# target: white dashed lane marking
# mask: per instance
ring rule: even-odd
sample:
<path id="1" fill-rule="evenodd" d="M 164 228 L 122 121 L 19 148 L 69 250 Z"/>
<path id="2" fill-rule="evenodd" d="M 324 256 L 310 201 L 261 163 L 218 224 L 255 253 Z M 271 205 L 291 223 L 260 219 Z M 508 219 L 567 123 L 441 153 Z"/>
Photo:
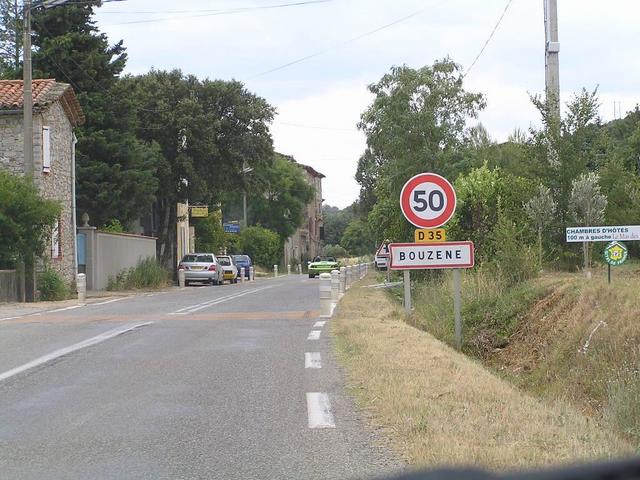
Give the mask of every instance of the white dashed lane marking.
<path id="1" fill-rule="evenodd" d="M 308 419 L 308 424 L 309 428 L 335 428 L 335 423 L 333 415 L 331 411 L 331 407 L 328 395 L 326 393 L 316 392 L 310 392 L 306 394 L 307 399 Z"/>
<path id="2" fill-rule="evenodd" d="M 324 326 L 326 323 L 326 321 L 317 321 L 316 323 L 315 321 L 314 327 L 324 327 Z"/>
<path id="3" fill-rule="evenodd" d="M 321 356 L 320 352 L 305 352 L 305 368 L 310 368 L 317 369 L 321 368 Z"/>
<path id="4" fill-rule="evenodd" d="M 307 340 L 317 340 L 320 338 L 321 332 L 320 330 L 312 330 L 309 334 L 307 338 Z"/>

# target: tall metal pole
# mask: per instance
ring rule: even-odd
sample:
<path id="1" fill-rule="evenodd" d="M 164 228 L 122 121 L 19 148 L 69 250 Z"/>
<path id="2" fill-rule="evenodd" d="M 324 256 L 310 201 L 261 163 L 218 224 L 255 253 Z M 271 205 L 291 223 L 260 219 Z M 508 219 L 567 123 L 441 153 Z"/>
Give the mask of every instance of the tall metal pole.
<path id="1" fill-rule="evenodd" d="M 545 85 L 546 97 L 552 117 L 557 121 L 559 127 L 560 111 L 559 63 L 559 52 L 560 46 L 558 38 L 557 0 L 544 0 L 545 45 Z"/>
<path id="2" fill-rule="evenodd" d="M 247 197 L 246 192 L 243 192 L 243 227 L 247 228 Z"/>
<path id="3" fill-rule="evenodd" d="M 32 88 L 31 38 L 31 0 L 24 0 L 23 51 L 23 116 L 24 148 L 24 167 L 25 175 L 31 175 L 34 169 L 33 154 L 33 145 Z"/>

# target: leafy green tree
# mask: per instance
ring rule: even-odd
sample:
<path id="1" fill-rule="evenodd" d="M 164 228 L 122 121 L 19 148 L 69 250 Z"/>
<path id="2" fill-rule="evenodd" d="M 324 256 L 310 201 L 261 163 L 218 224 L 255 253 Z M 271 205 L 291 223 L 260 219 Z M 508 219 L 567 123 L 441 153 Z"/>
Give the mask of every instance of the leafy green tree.
<path id="1" fill-rule="evenodd" d="M 280 238 L 277 233 L 258 225 L 243 229 L 240 234 L 240 244 L 243 254 L 249 255 L 252 259 L 253 263 L 263 267 L 269 270 L 274 264 L 278 264 L 281 256 L 281 243 Z"/>
<path id="2" fill-rule="evenodd" d="M 28 263 L 35 257 L 40 256 L 43 252 L 50 233 L 50 229 L 60 214 L 61 208 L 57 202 L 41 198 L 32 181 L 28 178 L 16 176 L 0 169 L 0 265 L 14 267 L 17 260 L 23 260 Z"/>
<path id="3" fill-rule="evenodd" d="M 101 225 L 112 219 L 117 219 L 125 226 L 148 212 L 155 198 L 158 183 L 154 175 L 159 159 L 159 151 L 154 145 L 141 142 L 135 137 L 136 121 L 133 97 L 129 91 L 117 83 L 126 62 L 126 54 L 122 41 L 110 46 L 106 35 L 99 32 L 92 17 L 94 8 L 100 5 L 99 1 L 71 3 L 53 8 L 35 10 L 33 15 L 34 45 L 33 60 L 35 77 L 55 78 L 59 81 L 70 83 L 76 92 L 86 117 L 85 125 L 77 129 L 77 207 L 80 212 L 88 212 L 94 224 Z"/>
<path id="4" fill-rule="evenodd" d="M 273 162 L 273 147 L 268 125 L 273 118 L 274 110 L 265 100 L 247 91 L 242 83 L 235 81 L 207 80 L 201 81 L 178 70 L 168 72 L 154 70 L 145 75 L 125 78 L 121 85 L 135 97 L 138 120 L 137 136 L 148 143 L 158 145 L 160 156 L 156 172 L 158 183 L 156 207 L 158 226 L 158 255 L 164 265 L 173 265 L 176 241 L 176 202 L 188 201 L 216 205 L 225 198 L 225 192 L 247 188 L 255 181 L 255 175 L 242 175 L 243 164 L 258 169 Z"/>
<path id="5" fill-rule="evenodd" d="M 475 117 L 485 104 L 482 94 L 466 92 L 463 87 L 463 76 L 459 66 L 447 58 L 416 70 L 405 66 L 395 67 L 378 82 L 369 86 L 369 90 L 375 97 L 373 102 L 362 115 L 359 127 L 367 135 L 367 150 L 360 160 L 357 173 L 363 192 L 368 193 L 374 188 L 376 202 L 371 211 L 369 224 L 383 230 L 375 233 L 383 237 L 402 239 L 410 237 L 410 225 L 402 220 L 397 200 L 402 186 L 407 179 L 420 172 L 429 171 L 448 176 L 455 176 L 458 171 L 455 166 L 459 148 L 465 143 L 467 120 Z M 362 203 L 370 203 L 371 199 L 362 196 Z"/>
<path id="6" fill-rule="evenodd" d="M 599 184 L 599 175 L 593 172 L 589 172 L 582 174 L 572 182 L 572 186 L 569 207 L 571 216 L 582 226 L 595 226 L 603 221 L 607 204 L 607 197 L 601 192 L 601 188 Z M 585 271 L 589 271 L 591 264 L 591 251 L 589 242 L 583 242 L 584 264 Z"/>
<path id="7" fill-rule="evenodd" d="M 22 63 L 22 36 L 23 32 L 22 23 L 22 5 L 16 0 L 0 0 L 0 79 L 15 79 L 20 75 Z"/>
<path id="8" fill-rule="evenodd" d="M 281 155 L 276 154 L 273 164 L 260 167 L 253 172 L 258 192 L 263 192 L 257 195 L 253 194 L 250 198 L 250 206 L 252 223 L 259 224 L 278 233 L 283 241 L 294 233 L 304 222 L 304 215 L 307 205 L 313 197 L 314 193 L 313 187 L 307 183 L 303 169 L 291 159 Z"/>
<path id="9" fill-rule="evenodd" d="M 342 237 L 340 244 L 342 246 L 352 255 L 362 255 L 375 252 L 375 242 L 368 224 L 364 221 L 359 219 L 353 219 L 347 226 Z"/>
<path id="10" fill-rule="evenodd" d="M 339 244 L 341 239 L 348 224 L 354 217 L 353 207 L 351 206 L 341 210 L 341 209 L 327 205 L 324 205 L 322 210 L 323 214 L 323 221 L 325 236 L 324 240 L 326 245 L 335 245 Z"/>
<path id="11" fill-rule="evenodd" d="M 539 267 L 542 268 L 543 252 L 543 234 L 544 230 L 551 222 L 556 212 L 557 206 L 552 196 L 550 189 L 541 184 L 538 188 L 537 194 L 524 204 L 524 209 L 529 218 L 534 222 L 538 236 L 538 255 Z"/>
<path id="12" fill-rule="evenodd" d="M 627 169 L 622 158 L 618 157 L 608 162 L 600 171 L 600 183 L 603 192 L 607 197 L 608 200 L 605 212 L 605 223 L 613 225 L 635 225 L 640 224 L 640 177 L 633 172 Z"/>
<path id="13" fill-rule="evenodd" d="M 209 213 L 208 217 L 204 218 L 194 219 L 193 223 L 195 228 L 195 247 L 197 252 L 210 252 L 217 253 L 226 245 L 225 234 L 222 223 L 222 215 L 220 210 L 214 210 Z"/>

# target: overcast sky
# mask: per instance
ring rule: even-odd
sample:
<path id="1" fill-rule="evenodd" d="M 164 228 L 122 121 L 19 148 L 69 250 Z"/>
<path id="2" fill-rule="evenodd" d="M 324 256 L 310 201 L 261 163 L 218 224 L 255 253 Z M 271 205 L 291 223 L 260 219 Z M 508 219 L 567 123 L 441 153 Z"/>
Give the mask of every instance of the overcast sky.
<path id="1" fill-rule="evenodd" d="M 360 114 L 372 102 L 366 86 L 378 80 L 393 65 L 406 64 L 417 69 L 447 55 L 467 69 L 484 44 L 506 6 L 508 0 L 331 0 L 302 5 L 255 9 L 286 4 L 305 3 L 310 0 L 129 0 L 106 3 L 97 12 L 98 27 L 114 42 L 123 38 L 129 57 L 127 72 L 137 74 L 151 69 L 179 69 L 202 78 L 238 79 L 277 108 L 278 114 L 272 127 L 275 149 L 324 173 L 323 194 L 326 204 L 345 207 L 357 199 L 359 188 L 353 177 L 366 140 L 356 127 Z M 640 0 L 558 0 L 561 96 L 563 102 L 579 89 L 599 87 L 602 119 L 608 120 L 614 117 L 614 102 L 621 102 L 623 114 L 640 102 Z M 544 51 L 543 0 L 513 0 L 495 34 L 466 79 L 465 88 L 486 94 L 488 106 L 479 118 L 494 139 L 503 140 L 516 128 L 525 129 L 540 122 L 527 96 L 544 90 Z M 282 68 L 278 68 L 307 56 L 306 60 Z"/>

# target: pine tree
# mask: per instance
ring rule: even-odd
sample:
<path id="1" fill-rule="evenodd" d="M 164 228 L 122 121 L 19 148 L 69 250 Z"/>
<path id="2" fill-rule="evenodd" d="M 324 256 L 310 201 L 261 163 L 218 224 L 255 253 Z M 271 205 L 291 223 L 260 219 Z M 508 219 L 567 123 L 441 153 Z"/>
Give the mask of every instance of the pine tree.
<path id="1" fill-rule="evenodd" d="M 33 61 L 34 77 L 54 78 L 59 81 L 70 83 L 76 92 L 86 117 L 86 124 L 77 130 L 77 201 L 79 217 L 87 211 L 94 225 L 100 226 L 115 218 L 126 225 L 148 212 L 155 198 L 157 183 L 155 176 L 158 156 L 157 149 L 137 139 L 135 135 L 136 121 L 133 98 L 119 83 L 119 76 L 125 66 L 127 57 L 122 41 L 110 46 L 105 34 L 99 32 L 92 18 L 94 8 L 100 5 L 99 0 L 38 10 L 33 14 L 34 46 Z"/>

